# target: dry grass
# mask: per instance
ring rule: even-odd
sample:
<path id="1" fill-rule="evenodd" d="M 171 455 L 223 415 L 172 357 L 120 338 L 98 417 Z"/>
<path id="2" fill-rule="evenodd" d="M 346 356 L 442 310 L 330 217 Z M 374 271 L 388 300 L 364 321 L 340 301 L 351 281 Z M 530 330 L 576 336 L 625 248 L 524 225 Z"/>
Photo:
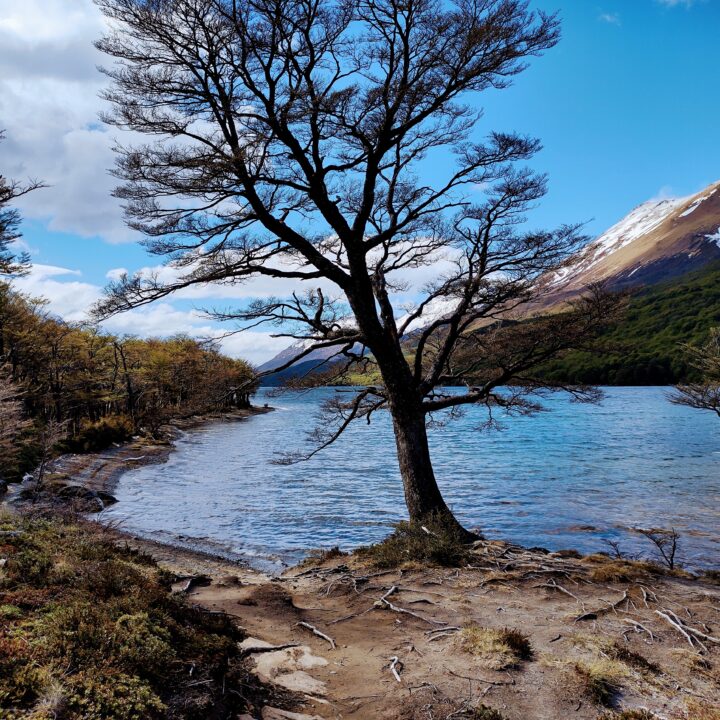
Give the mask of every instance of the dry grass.
<path id="1" fill-rule="evenodd" d="M 720 720 L 720 706 L 717 705 L 713 706 L 697 700 L 690 700 L 687 704 L 687 709 L 686 716 L 687 720 Z"/>
<path id="2" fill-rule="evenodd" d="M 594 702 L 607 707 L 612 705 L 622 681 L 628 674 L 627 667 L 622 663 L 612 660 L 602 659 L 588 662 L 580 661 L 574 665 L 575 672 L 581 682 L 582 688 L 585 695 Z"/>
<path id="3" fill-rule="evenodd" d="M 613 641 L 604 645 L 604 651 L 610 659 L 623 663 L 643 673 L 660 674 L 660 667 L 655 663 L 651 662 L 641 654 L 635 651 L 618 641 Z"/>
<path id="4" fill-rule="evenodd" d="M 659 720 L 657 716 L 649 711 L 642 709 L 640 710 L 628 710 L 617 712 L 611 712 L 601 715 L 598 720 Z"/>
<path id="5" fill-rule="evenodd" d="M 585 557 L 582 561 L 593 566 L 589 574 L 589 579 L 595 582 L 605 583 L 610 582 L 631 582 L 663 574 L 664 569 L 652 563 L 641 561 L 634 561 L 611 558 L 602 554 L 596 554 Z"/>
<path id="6" fill-rule="evenodd" d="M 318 548 L 310 551 L 305 559 L 300 563 L 300 567 L 310 566 L 320 564 L 335 559 L 349 556 L 347 552 L 341 550 L 338 546 L 335 546 L 330 548 Z"/>
<path id="7" fill-rule="evenodd" d="M 512 629 L 491 629 L 472 625 L 463 629 L 460 633 L 458 639 L 461 649 L 481 660 L 482 664 L 490 669 L 499 670 L 517 666 L 521 661 L 531 659 L 533 652 L 528 636 L 518 630 Z"/>

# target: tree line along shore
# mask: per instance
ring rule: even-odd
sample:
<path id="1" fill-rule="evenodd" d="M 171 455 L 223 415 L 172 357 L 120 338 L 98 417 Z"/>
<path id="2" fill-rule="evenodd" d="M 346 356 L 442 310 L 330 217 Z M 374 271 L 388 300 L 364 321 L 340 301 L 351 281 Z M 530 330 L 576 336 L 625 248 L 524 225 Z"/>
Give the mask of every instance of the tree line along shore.
<path id="1" fill-rule="evenodd" d="M 0 286 L 0 450 L 3 459 L 0 481 L 16 481 L 59 453 L 97 451 L 141 433 L 153 435 L 170 420 L 219 410 L 249 407 L 253 370 L 248 363 L 222 355 L 214 344 L 180 336 L 164 339 L 144 339 L 114 336 L 92 327 L 66 322 L 51 315 L 43 301 L 25 296 L 3 281 Z"/>

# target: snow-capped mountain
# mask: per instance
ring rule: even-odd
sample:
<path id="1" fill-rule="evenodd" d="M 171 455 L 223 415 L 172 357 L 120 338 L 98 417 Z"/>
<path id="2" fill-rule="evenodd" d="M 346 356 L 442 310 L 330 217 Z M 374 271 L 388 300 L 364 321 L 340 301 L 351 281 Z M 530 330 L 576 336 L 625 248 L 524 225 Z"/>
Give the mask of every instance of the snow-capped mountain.
<path id="1" fill-rule="evenodd" d="M 610 289 L 623 289 L 651 285 L 683 274 L 720 258 L 720 181 L 690 197 L 651 200 L 635 208 L 622 220 L 584 247 L 568 265 L 549 279 L 548 294 L 544 302 L 533 306 L 532 313 L 558 306 L 585 291 L 592 283 L 605 282 Z M 412 334 L 452 311 L 455 303 L 445 298 L 429 304 L 421 316 L 409 323 L 405 334 Z M 332 348 L 314 352 L 295 365 L 291 374 L 301 374 L 323 364 L 337 349 Z M 297 342 L 261 366 L 260 370 L 271 370 L 284 364 L 306 346 Z M 403 325 L 401 316 L 397 325 Z"/>
<path id="2" fill-rule="evenodd" d="M 554 290 L 555 300 L 577 295 L 592 283 L 604 281 L 613 289 L 650 285 L 682 274 L 720 258 L 720 181 L 691 197 L 654 200 L 649 201 L 636 208 L 621 221 L 590 243 L 578 253 L 577 258 L 551 279 L 550 287 Z"/>

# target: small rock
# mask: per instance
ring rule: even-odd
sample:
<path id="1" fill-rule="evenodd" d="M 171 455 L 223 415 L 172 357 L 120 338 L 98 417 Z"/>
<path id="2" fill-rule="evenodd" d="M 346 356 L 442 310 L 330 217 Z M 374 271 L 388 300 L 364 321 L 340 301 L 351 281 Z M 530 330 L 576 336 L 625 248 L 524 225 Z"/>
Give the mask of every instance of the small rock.
<path id="1" fill-rule="evenodd" d="M 224 575 L 218 580 L 218 585 L 225 587 L 234 586 L 238 586 L 242 585 L 242 583 L 237 575 Z"/>
<path id="2" fill-rule="evenodd" d="M 104 491 L 97 491 L 96 494 L 97 498 L 103 503 L 104 507 L 107 507 L 114 504 L 118 502 L 117 498 L 110 494 Z"/>
<path id="3" fill-rule="evenodd" d="M 270 707 L 271 706 L 265 706 L 262 710 L 262 720 L 323 720 L 318 716 L 292 712 Z"/>

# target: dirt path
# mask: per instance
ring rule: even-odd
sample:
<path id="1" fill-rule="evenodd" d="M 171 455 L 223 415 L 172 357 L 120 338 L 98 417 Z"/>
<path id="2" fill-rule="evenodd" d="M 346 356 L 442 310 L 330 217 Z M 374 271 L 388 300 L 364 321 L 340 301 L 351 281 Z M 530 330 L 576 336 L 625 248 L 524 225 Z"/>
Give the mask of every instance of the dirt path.
<path id="1" fill-rule="evenodd" d="M 417 719 L 476 718 L 519 720 L 593 719 L 605 716 L 608 707 L 649 709 L 659 717 L 713 720 L 720 717 L 720 587 L 685 577 L 654 576 L 647 566 L 594 557 L 586 560 L 540 554 L 497 542 L 479 545 L 471 568 L 373 571 L 354 557 L 344 557 L 274 578 L 223 562 L 173 557 L 174 572 L 202 571 L 213 576 L 211 585 L 190 589 L 189 599 L 209 609 L 234 615 L 249 634 L 246 649 L 261 678 L 298 692 L 297 716 L 264 709 L 262 719 L 295 718 Z M 532 657 L 522 661 L 491 640 L 505 628 L 518 628 L 529 637 Z M 470 709 L 485 705 L 502 714 L 470 714 Z M 628 576 L 624 582 L 604 579 L 613 573 Z M 309 624 L 332 640 L 315 635 Z"/>

